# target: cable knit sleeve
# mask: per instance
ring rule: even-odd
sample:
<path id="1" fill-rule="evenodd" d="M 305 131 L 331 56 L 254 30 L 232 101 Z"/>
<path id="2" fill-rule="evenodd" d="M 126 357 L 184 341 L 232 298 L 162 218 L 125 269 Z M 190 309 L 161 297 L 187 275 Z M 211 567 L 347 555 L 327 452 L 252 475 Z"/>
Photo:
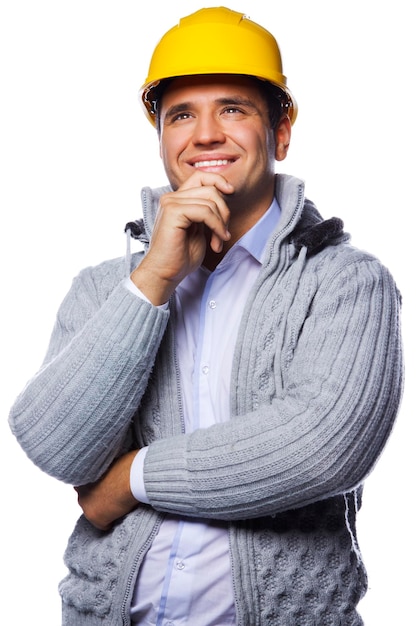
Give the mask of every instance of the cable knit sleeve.
<path id="1" fill-rule="evenodd" d="M 107 468 L 121 450 L 134 413 L 145 390 L 150 372 L 170 313 L 158 309 L 138 298 L 122 285 L 122 273 L 114 263 L 107 262 L 96 268 L 84 270 L 74 281 L 71 289 L 61 305 L 43 366 L 18 397 L 10 413 L 9 421 L 13 432 L 30 459 L 45 472 L 65 482 L 78 485 L 96 480 Z"/>
<path id="2" fill-rule="evenodd" d="M 391 275 L 378 261 L 347 246 L 340 251 L 335 247 L 308 261 L 295 287 L 295 265 L 278 280 L 272 275 L 259 282 L 256 297 L 247 309 L 237 347 L 232 393 L 232 417 L 230 421 L 191 434 L 155 442 L 149 447 L 145 465 L 145 481 L 148 498 L 156 509 L 192 516 L 237 519 L 269 515 L 348 491 L 361 483 L 374 466 L 391 431 L 401 398 L 403 371 L 400 332 L 400 297 Z"/>

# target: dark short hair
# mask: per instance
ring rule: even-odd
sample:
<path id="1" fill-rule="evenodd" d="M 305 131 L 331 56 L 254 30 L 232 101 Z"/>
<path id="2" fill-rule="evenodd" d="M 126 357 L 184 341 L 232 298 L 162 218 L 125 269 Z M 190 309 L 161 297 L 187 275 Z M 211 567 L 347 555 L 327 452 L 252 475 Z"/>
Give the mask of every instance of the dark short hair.
<path id="1" fill-rule="evenodd" d="M 291 106 L 288 98 L 285 92 L 277 86 L 267 81 L 256 78 L 254 78 L 260 90 L 263 94 L 267 104 L 269 119 L 271 128 L 275 131 L 282 118 L 286 113 L 289 106 Z"/>
<path id="2" fill-rule="evenodd" d="M 251 77 L 264 97 L 267 105 L 270 124 L 271 128 L 275 130 L 290 104 L 287 96 L 283 90 L 269 82 L 255 77 Z M 157 131 L 160 132 L 160 103 L 165 91 L 174 78 L 168 78 L 160 82 L 157 86 L 152 89 L 152 107 L 154 111 Z"/>

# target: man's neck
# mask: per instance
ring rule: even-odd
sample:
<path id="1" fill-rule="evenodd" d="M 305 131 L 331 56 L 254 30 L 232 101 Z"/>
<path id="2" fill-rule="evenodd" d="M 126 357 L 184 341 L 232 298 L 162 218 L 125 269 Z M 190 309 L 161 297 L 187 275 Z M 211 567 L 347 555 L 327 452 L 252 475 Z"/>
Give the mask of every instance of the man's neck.
<path id="1" fill-rule="evenodd" d="M 202 264 L 210 271 L 214 271 L 230 249 L 238 241 L 263 217 L 269 207 L 264 210 L 246 215 L 239 214 L 234 221 L 232 215 L 229 225 L 229 230 L 231 234 L 231 239 L 223 244 L 223 248 L 221 252 L 214 252 L 210 246 L 209 237 L 207 237 L 207 242 L 206 253 Z"/>
<path id="2" fill-rule="evenodd" d="M 213 251 L 208 242 L 206 253 L 203 262 L 203 266 L 210 271 L 214 271 L 224 257 L 231 246 L 230 245 L 224 246 L 222 251 L 219 253 Z"/>

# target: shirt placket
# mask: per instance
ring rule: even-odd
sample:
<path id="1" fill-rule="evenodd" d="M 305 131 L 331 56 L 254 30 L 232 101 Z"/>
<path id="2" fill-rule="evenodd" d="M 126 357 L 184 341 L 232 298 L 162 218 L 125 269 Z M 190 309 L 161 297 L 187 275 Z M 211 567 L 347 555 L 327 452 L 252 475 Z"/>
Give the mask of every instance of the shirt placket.
<path id="1" fill-rule="evenodd" d="M 170 557 L 169 574 L 166 579 L 166 587 L 162 598 L 160 615 L 157 624 L 161 626 L 178 626 L 186 623 L 186 618 L 192 598 L 192 583 L 194 576 L 193 558 L 189 555 L 199 553 L 199 546 L 202 542 L 203 532 L 198 524 L 182 521 L 178 527 Z M 215 297 L 215 272 L 208 279 L 201 302 L 199 331 L 196 346 L 196 358 L 193 382 L 194 413 L 193 418 L 193 428 L 206 427 L 215 421 L 213 414 L 211 401 L 210 376 L 215 338 L 215 321 L 214 317 L 217 307 L 217 301 Z"/>

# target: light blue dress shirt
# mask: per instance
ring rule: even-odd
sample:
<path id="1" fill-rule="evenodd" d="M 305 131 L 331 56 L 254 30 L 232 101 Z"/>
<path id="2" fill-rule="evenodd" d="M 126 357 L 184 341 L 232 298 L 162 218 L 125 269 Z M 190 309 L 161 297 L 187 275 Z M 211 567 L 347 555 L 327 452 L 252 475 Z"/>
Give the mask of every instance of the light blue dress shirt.
<path id="1" fill-rule="evenodd" d="M 213 273 L 201 267 L 186 278 L 178 287 L 175 294 L 177 307 L 176 346 L 180 375 L 186 433 L 198 428 L 207 428 L 216 423 L 228 420 L 230 415 L 229 403 L 231 370 L 235 344 L 240 320 L 250 289 L 258 275 L 269 236 L 276 227 L 281 212 L 275 199 L 267 212 L 228 252 Z M 227 523 L 193 518 L 183 519 L 170 515 L 164 520 L 142 565 L 136 582 L 131 609 L 131 622 L 145 626 L 184 626 L 234 626 L 236 622 Z M 136 456 L 131 472 L 131 486 L 134 496 L 140 501 L 148 503 L 143 476 L 143 466 L 147 449 L 143 448 Z M 130 280 L 127 288 L 143 297 Z"/>

